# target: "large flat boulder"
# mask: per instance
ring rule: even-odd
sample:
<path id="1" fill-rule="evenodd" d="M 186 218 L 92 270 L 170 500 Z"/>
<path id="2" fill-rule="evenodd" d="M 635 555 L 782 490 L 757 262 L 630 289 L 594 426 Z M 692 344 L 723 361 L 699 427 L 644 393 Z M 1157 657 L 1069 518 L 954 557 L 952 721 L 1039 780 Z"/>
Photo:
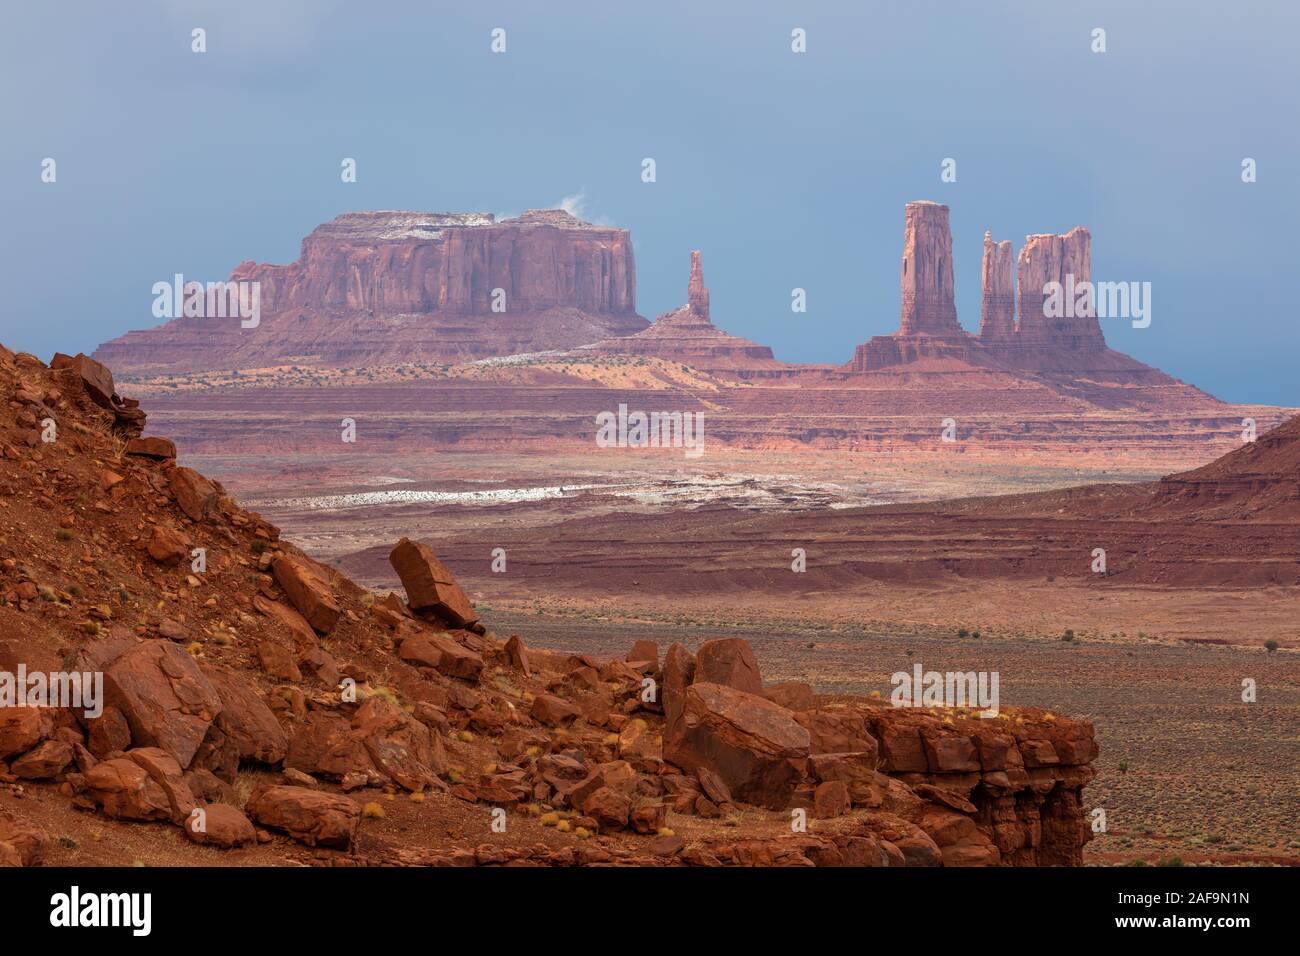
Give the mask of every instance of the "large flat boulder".
<path id="1" fill-rule="evenodd" d="M 350 721 L 323 714 L 314 714 L 294 734 L 285 763 L 290 768 L 339 780 L 350 774 L 361 774 L 373 782 L 391 781 L 411 791 L 418 791 L 435 784 L 436 777 L 447 770 L 447 758 L 442 739 L 425 725 L 381 698 L 371 698 L 357 710 Z"/>
<path id="2" fill-rule="evenodd" d="M 89 398 L 98 406 L 108 409 L 114 409 L 119 400 L 115 390 L 115 385 L 112 374 L 108 367 L 82 353 L 72 357 L 56 352 L 51 361 L 51 369 L 68 369 L 75 373 Z"/>
<path id="3" fill-rule="evenodd" d="M 185 834 L 194 842 L 226 849 L 252 845 L 257 842 L 256 830 L 245 814 L 230 804 L 214 803 L 202 807 L 200 812 L 192 814 L 184 823 Z"/>
<path id="4" fill-rule="evenodd" d="M 399 648 L 399 657 L 409 663 L 433 668 L 446 675 L 477 682 L 485 662 L 480 654 L 462 646 L 450 639 L 431 633 L 405 637 Z"/>
<path id="5" fill-rule="evenodd" d="M 187 768 L 211 725 L 222 709 L 220 696 L 193 658 L 170 641 L 155 638 L 130 647 L 108 666 L 104 674 L 105 702 L 118 709 L 127 720 L 135 746 L 157 747 L 169 754 L 183 768 Z"/>
<path id="6" fill-rule="evenodd" d="M 266 598 L 261 595 L 254 595 L 253 600 L 254 607 L 263 614 L 282 623 L 289 632 L 295 644 L 299 649 L 317 646 L 318 642 L 314 629 L 298 611 L 284 603 Z"/>
<path id="7" fill-rule="evenodd" d="M 876 755 L 879 749 L 877 740 L 870 732 L 863 717 L 850 711 L 825 708 L 815 708 L 794 713 L 793 718 L 809 732 L 811 753 L 816 754 L 863 752 Z"/>
<path id="8" fill-rule="evenodd" d="M 171 820 L 173 811 L 171 801 L 162 786 L 141 765 L 126 757 L 122 757 L 99 762 L 85 774 L 86 792 L 106 816 L 116 819 L 147 821 L 154 820 L 164 821 Z"/>
<path id="9" fill-rule="evenodd" d="M 12 762 L 9 769 L 12 774 L 20 779 L 41 780 L 55 779 L 74 759 L 74 750 L 66 741 L 53 739 L 45 741 Z"/>
<path id="10" fill-rule="evenodd" d="M 308 560 L 282 553 L 277 555 L 272 562 L 272 572 L 275 579 L 299 613 L 317 633 L 327 634 L 334 629 L 342 611 L 334 598 L 331 588 Z"/>
<path id="11" fill-rule="evenodd" d="M 402 582 L 407 594 L 408 604 L 413 611 L 436 614 L 455 627 L 466 627 L 478 621 L 478 616 L 471 603 L 450 572 L 426 545 L 403 537 L 391 552 L 389 560 Z"/>
<path id="12" fill-rule="evenodd" d="M 0 808 L 0 866 L 18 866 L 22 867 L 39 865 L 50 841 L 48 836 L 42 829 L 25 823 L 16 818 L 7 810 Z"/>
<path id="13" fill-rule="evenodd" d="M 285 831 L 294 839 L 307 845 L 346 849 L 351 846 L 359 829 L 361 808 L 349 798 L 295 786 L 272 786 L 254 791 L 245 808 L 251 818 L 262 825 Z"/>
<path id="14" fill-rule="evenodd" d="M 126 444 L 123 451 L 124 455 L 142 457 L 157 461 L 175 460 L 177 453 L 175 445 L 171 440 L 155 436 L 131 438 Z"/>
<path id="15" fill-rule="evenodd" d="M 686 689 L 677 735 L 665 739 L 665 759 L 686 771 L 696 772 L 702 767 L 716 772 L 736 799 L 772 809 L 786 809 L 796 786 L 804 774 L 810 747 L 808 732 L 783 708 L 755 694 L 708 682 L 696 682 Z"/>
<path id="16" fill-rule="evenodd" d="M 694 681 L 719 684 L 750 693 L 762 695 L 763 691 L 762 678 L 756 657 L 749 643 L 741 638 L 724 638 L 704 642 L 696 652 Z"/>
<path id="17" fill-rule="evenodd" d="M 222 708 L 215 718 L 217 726 L 224 732 L 238 750 L 240 759 L 275 764 L 283 760 L 288 750 L 287 735 L 272 711 L 250 683 L 232 672 L 221 668 L 207 668 L 204 672 L 217 694 Z"/>
<path id="18" fill-rule="evenodd" d="M 6 759 L 24 753 L 33 748 L 53 733 L 54 725 L 52 714 L 48 709 L 29 707 L 2 707 L 0 711 L 0 759 Z"/>
<path id="19" fill-rule="evenodd" d="M 212 514 L 219 496 L 219 491 L 213 483 L 194 470 L 187 467 L 175 467 L 170 470 L 168 487 L 178 506 L 193 521 L 202 522 Z"/>

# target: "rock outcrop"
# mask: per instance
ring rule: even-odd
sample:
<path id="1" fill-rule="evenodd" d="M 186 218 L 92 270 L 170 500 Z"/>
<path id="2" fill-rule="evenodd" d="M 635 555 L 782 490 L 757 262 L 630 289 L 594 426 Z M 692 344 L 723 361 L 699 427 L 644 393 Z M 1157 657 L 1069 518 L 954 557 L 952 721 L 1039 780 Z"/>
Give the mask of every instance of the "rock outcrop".
<path id="1" fill-rule="evenodd" d="M 1090 296 L 1087 300 L 1087 313 L 1052 315 L 1047 308 L 1047 283 L 1060 283 L 1073 302 L 1073 290 L 1091 281 L 1090 233 L 1079 226 L 1062 235 L 1044 234 L 1027 236 L 1013 267 L 1013 250 L 1010 241 L 995 242 L 987 231 L 984 238 L 980 334 L 972 335 L 959 326 L 953 304 L 951 235 L 948 223 L 948 207 L 929 202 L 907 204 L 901 284 L 902 316 L 897 334 L 874 337 L 857 348 L 847 370 L 860 373 L 918 364 L 950 371 L 972 368 L 998 372 L 1041 373 L 1073 379 L 1083 374 L 1096 381 L 1125 385 L 1172 385 L 1171 378 L 1107 347 Z"/>
<path id="2" fill-rule="evenodd" d="M 389 864 L 626 863 L 645 865 L 905 865 L 1078 864 L 1088 835 L 1079 798 L 1096 752 L 1090 723 L 1009 708 L 999 723 L 974 719 L 960 708 L 896 709 L 879 700 L 820 696 L 789 683 L 766 688 L 752 647 L 736 637 L 705 642 L 695 658 L 675 643 L 663 657 L 649 641 L 605 658 L 526 647 L 518 635 L 503 641 L 484 627 L 451 574 L 428 547 L 404 539 L 392 553 L 408 597 L 374 595 L 280 539 L 278 530 L 198 474 L 178 483 L 175 460 L 129 453 L 115 430 L 115 410 L 96 401 L 97 384 L 0 349 L 0 391 L 21 395 L 0 427 L 0 494 L 9 506 L 0 555 L 0 659 L 6 668 L 104 674 L 105 707 L 96 714 L 73 706 L 0 708 L 0 782 L 38 790 L 43 820 L 84 809 L 101 814 L 103 826 L 180 826 L 188 839 L 166 841 L 168 863 L 179 853 L 236 852 L 279 863 L 300 844 L 303 861 Z M 0 863 L 39 863 L 46 838 L 20 820 L 0 819 Z M 148 552 L 156 527 L 183 528 L 186 541 L 208 553 L 205 571 L 169 563 Z M 504 841 L 483 847 L 479 814 L 457 804 L 504 810 L 512 819 Z M 61 425 L 59 441 L 29 443 L 28 405 L 42 403 Z M 368 842 L 362 829 L 425 801 L 437 801 L 434 829 L 417 813 Z M 821 820 L 816 836 L 790 832 L 800 810 Z M 671 829 L 681 816 L 692 816 L 690 845 Z M 213 490 L 196 509 L 189 493 L 200 482 Z M 147 854 L 147 840 L 132 840 L 132 853 Z M 463 831 L 446 823 L 475 818 Z"/>
<path id="3" fill-rule="evenodd" d="M 660 316 L 645 330 L 626 337 L 606 339 L 572 352 L 575 357 L 598 355 L 621 355 L 654 357 L 708 372 L 732 372 L 750 370 L 773 370 L 781 368 L 770 348 L 726 333 L 713 324 L 710 318 L 709 293 L 703 282 L 700 251 L 692 251 L 687 304 Z"/>
<path id="4" fill-rule="evenodd" d="M 182 317 L 154 329 L 130 332 L 99 347 L 94 356 L 124 372 L 153 373 L 291 365 L 352 366 L 409 362 L 451 363 L 519 353 L 568 348 L 645 329 L 647 322 L 636 314 L 635 263 L 628 231 L 592 225 L 559 210 L 534 210 L 498 223 L 491 214 L 463 213 L 369 212 L 344 214 L 318 227 L 303 241 L 299 260 L 286 266 L 241 262 L 228 281 L 259 284 L 260 320 L 256 327 L 242 328 L 240 318 Z"/>
<path id="5" fill-rule="evenodd" d="M 1064 235 L 1042 234 L 1027 236 L 1017 258 L 1017 281 L 1019 289 L 1019 318 L 1017 333 L 1025 343 L 1054 343 L 1057 347 L 1075 349 L 1085 344 L 1103 347 L 1104 341 L 1096 315 L 1083 315 L 1069 319 L 1055 319 L 1047 315 L 1045 287 L 1050 283 L 1059 283 L 1063 288 L 1072 276 L 1074 285 L 1091 282 L 1091 236 L 1086 228 L 1076 227 Z"/>

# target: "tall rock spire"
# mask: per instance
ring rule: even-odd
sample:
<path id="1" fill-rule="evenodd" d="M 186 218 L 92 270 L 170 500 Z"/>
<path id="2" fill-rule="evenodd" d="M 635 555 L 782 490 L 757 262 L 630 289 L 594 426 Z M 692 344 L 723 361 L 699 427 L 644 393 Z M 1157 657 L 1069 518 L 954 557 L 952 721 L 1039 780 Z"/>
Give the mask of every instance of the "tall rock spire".
<path id="1" fill-rule="evenodd" d="M 688 305 L 691 312 L 707 320 L 709 319 L 709 293 L 703 282 L 702 272 L 701 255 L 700 251 L 694 249 L 691 253 L 691 269 L 688 287 Z"/>
<path id="2" fill-rule="evenodd" d="M 942 335 L 960 335 L 962 331 L 955 313 L 952 261 L 952 245 L 948 206 L 926 201 L 918 201 L 906 204 L 905 236 L 901 270 L 902 311 L 899 332 L 904 335 L 919 333 Z"/>
<path id="3" fill-rule="evenodd" d="M 1011 241 L 994 242 L 990 232 L 985 231 L 982 273 L 982 301 L 980 335 L 982 339 L 1005 339 L 1015 335 L 1015 262 Z"/>

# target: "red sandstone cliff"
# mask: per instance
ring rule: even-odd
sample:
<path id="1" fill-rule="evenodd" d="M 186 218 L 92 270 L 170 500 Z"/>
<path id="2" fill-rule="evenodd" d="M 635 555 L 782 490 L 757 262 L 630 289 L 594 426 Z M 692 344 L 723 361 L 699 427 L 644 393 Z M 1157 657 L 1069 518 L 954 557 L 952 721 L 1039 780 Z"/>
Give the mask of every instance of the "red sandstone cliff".
<path id="1" fill-rule="evenodd" d="M 958 335 L 962 333 L 955 311 L 952 263 L 952 245 L 948 207 L 928 201 L 907 203 L 904 247 L 900 278 L 902 305 L 899 335 L 923 333 L 939 335 Z"/>
<path id="2" fill-rule="evenodd" d="M 982 299 L 980 337 L 982 341 L 1005 340 L 1015 335 L 1015 277 L 1012 245 L 1010 241 L 993 242 L 990 232 L 986 232 L 984 242 L 984 254 L 982 268 Z"/>
<path id="3" fill-rule="evenodd" d="M 491 214 L 459 213 L 370 212 L 346 214 L 318 227 L 303 242 L 299 260 L 288 265 L 240 263 L 230 281 L 260 282 L 261 322 L 256 328 L 242 328 L 238 319 L 179 318 L 151 330 L 130 332 L 101 346 L 95 356 L 124 372 L 169 372 L 291 364 L 356 365 L 418 361 L 450 363 L 515 353 L 572 347 L 605 337 L 632 334 L 648 324 L 635 312 L 635 267 L 630 235 L 626 230 L 593 226 L 559 210 L 534 210 L 498 223 Z"/>

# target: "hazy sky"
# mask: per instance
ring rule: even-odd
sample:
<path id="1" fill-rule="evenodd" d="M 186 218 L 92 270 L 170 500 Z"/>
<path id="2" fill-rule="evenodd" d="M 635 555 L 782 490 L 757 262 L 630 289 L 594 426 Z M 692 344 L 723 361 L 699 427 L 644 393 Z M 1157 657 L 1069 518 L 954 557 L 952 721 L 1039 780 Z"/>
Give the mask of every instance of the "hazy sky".
<path id="1" fill-rule="evenodd" d="M 1152 282 L 1151 327 L 1102 320 L 1109 343 L 1225 399 L 1299 405 L 1300 320 L 1292 297 L 1300 204 L 1300 59 L 1295 53 L 1300 3 L 1210 2 L 753 2 L 411 2 L 96 0 L 7 4 L 0 16 L 0 283 L 0 342 L 40 354 L 86 350 L 128 329 L 153 326 L 151 285 L 178 272 L 203 280 L 224 278 L 238 261 L 292 262 L 305 233 L 340 212 L 365 209 L 472 210 L 509 214 L 575 197 L 579 215 L 631 229 L 637 258 L 639 311 L 648 318 L 684 302 L 690 249 L 701 248 L 715 323 L 795 361 L 847 362 L 856 343 L 896 328 L 904 202 L 927 197 L 951 206 L 959 317 L 968 329 L 978 328 L 982 234 L 1021 243 L 1026 233 L 1092 229 L 1094 278 Z M 358 159 L 358 183 L 339 181 L 343 157 Z M 807 289 L 808 313 L 790 312 L 791 288 Z M 191 53 L 191 28 L 206 28 L 208 53 Z M 792 28 L 807 30 L 807 54 L 790 52 Z M 489 52 L 492 28 L 506 29 L 507 53 Z M 1257 160 L 1258 182 L 1241 182 L 1242 158 Z M 40 182 L 43 158 L 57 160 L 57 183 Z M 641 182 L 642 158 L 656 159 L 658 182 Z M 943 158 L 957 160 L 957 182 L 939 181 Z M 1091 52 L 1093 28 L 1106 29 L 1107 53 Z"/>

